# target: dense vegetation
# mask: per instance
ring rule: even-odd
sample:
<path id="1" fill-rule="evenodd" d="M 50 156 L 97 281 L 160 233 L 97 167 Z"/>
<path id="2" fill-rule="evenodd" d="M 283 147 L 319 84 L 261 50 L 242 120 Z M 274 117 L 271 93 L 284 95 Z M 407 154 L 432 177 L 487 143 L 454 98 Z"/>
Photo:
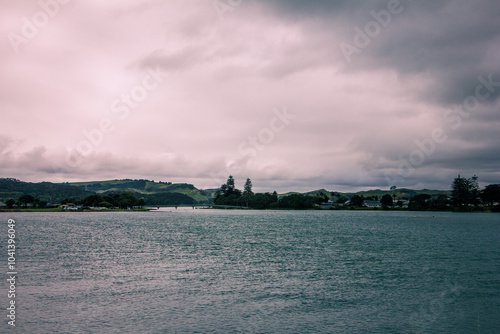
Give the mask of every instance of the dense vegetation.
<path id="1" fill-rule="evenodd" d="M 412 196 L 399 197 L 393 186 L 392 195 L 386 193 L 380 197 L 376 195 L 366 197 L 362 194 L 384 193 L 381 190 L 365 192 L 361 192 L 354 195 L 350 198 L 350 207 L 363 207 L 366 200 L 380 201 L 380 205 L 386 209 L 396 207 L 403 210 L 403 200 L 409 201 L 407 206 L 408 210 L 423 211 L 488 211 L 500 212 L 500 205 L 493 204 L 500 202 L 500 184 L 491 184 L 481 190 L 478 184 L 478 177 L 474 176 L 467 179 L 459 176 L 453 180 L 451 187 L 451 191 L 447 192 L 441 191 L 411 191 L 404 189 L 401 191 L 406 195 L 412 192 Z M 342 204 L 347 200 L 344 196 L 337 193 L 332 193 L 332 197 L 338 196 L 342 197 Z"/>
<path id="2" fill-rule="evenodd" d="M 200 191 L 190 184 L 173 184 L 169 182 L 157 182 L 146 180 L 118 180 L 69 184 L 55 184 L 47 182 L 37 183 L 24 182 L 14 179 L 0 179 L 0 201 L 5 203 L 8 208 L 46 208 L 48 204 L 62 204 L 71 203 L 85 207 L 101 207 L 116 208 L 139 207 L 146 205 L 171 205 L 209 203 L 208 193 Z"/>
<path id="3" fill-rule="evenodd" d="M 291 194 L 278 198 L 278 195 L 275 190 L 273 193 L 258 193 L 254 194 L 252 190 L 252 183 L 250 179 L 247 179 L 244 187 L 244 191 L 235 188 L 235 179 L 230 175 L 227 182 L 221 186 L 219 190 L 215 195 L 214 204 L 224 206 L 235 206 L 246 207 L 256 209 L 310 209 L 314 207 L 314 204 L 318 204 L 328 200 L 327 197 L 320 195 L 312 196 L 300 194 Z"/>
<path id="4" fill-rule="evenodd" d="M 66 184 L 56 184 L 47 182 L 35 183 L 23 182 L 16 179 L 8 179 L 4 178 L 0 180 L 0 200 L 5 202 L 9 199 L 18 199 L 22 194 L 30 195 L 42 201 L 50 203 L 60 203 L 65 198 L 74 198 L 80 200 L 94 193 L 93 192 Z"/>
<path id="5" fill-rule="evenodd" d="M 491 184 L 487 186 L 481 191 L 478 184 L 478 177 L 474 175 L 472 178 L 463 178 L 459 175 L 454 180 L 452 184 L 451 203 L 454 209 L 458 211 L 477 211 L 489 205 L 492 211 L 500 212 L 500 205 L 493 206 L 493 202 L 500 202 L 500 184 Z"/>
<path id="6" fill-rule="evenodd" d="M 212 192 L 199 190 L 190 184 L 182 183 L 174 184 L 170 182 L 158 182 L 141 179 L 138 180 L 124 179 L 122 180 L 115 180 L 71 183 L 70 184 L 89 191 L 101 194 L 105 194 L 111 192 L 117 192 L 126 191 L 133 192 L 136 196 L 146 198 L 148 204 L 157 205 L 173 205 L 176 203 L 187 201 L 185 204 L 197 203 L 207 203 L 210 201 Z M 183 194 L 191 198 L 176 196 L 152 196 L 158 194 L 164 194 L 169 193 Z"/>
<path id="7" fill-rule="evenodd" d="M 69 184 L 55 184 L 47 182 L 35 183 L 22 182 L 15 179 L 0 179 L 0 201 L 10 208 L 46 208 L 48 204 L 59 204 L 72 203 L 85 207 L 128 208 L 145 206 L 212 204 L 224 207 L 240 207 L 256 209 L 312 209 L 317 204 L 329 202 L 335 204 L 332 209 L 350 209 L 359 208 L 369 205 L 367 201 L 378 203 L 383 209 L 450 211 L 500 211 L 500 184 L 490 184 L 481 190 L 478 185 L 478 177 L 464 178 L 459 176 L 452 181 L 451 191 L 397 189 L 393 187 L 389 190 L 374 190 L 355 193 L 347 193 L 329 192 L 322 189 L 303 194 L 295 193 L 283 194 L 279 196 L 276 192 L 254 193 L 251 180 L 247 178 L 243 191 L 236 188 L 234 178 L 230 175 L 226 183 L 216 190 L 199 190 L 189 184 L 173 184 L 169 182 L 157 182 L 146 180 L 117 180 Z"/>
<path id="8" fill-rule="evenodd" d="M 145 202 L 143 198 L 136 198 L 133 193 L 129 192 L 123 192 L 119 193 L 113 193 L 103 196 L 97 194 L 89 196 L 83 200 L 79 203 L 85 207 L 95 207 L 118 208 L 124 209 L 136 207 L 141 207 L 145 205 Z"/>

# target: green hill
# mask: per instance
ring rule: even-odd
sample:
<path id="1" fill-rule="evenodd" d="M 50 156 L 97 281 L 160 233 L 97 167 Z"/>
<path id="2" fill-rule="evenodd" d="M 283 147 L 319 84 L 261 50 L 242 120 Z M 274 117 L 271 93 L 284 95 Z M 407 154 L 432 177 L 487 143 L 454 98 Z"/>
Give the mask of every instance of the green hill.
<path id="1" fill-rule="evenodd" d="M 311 196 L 315 196 L 317 195 L 330 197 L 331 192 L 328 191 L 324 189 L 321 189 L 317 190 L 304 193 L 302 194 L 305 195 Z"/>
<path id="2" fill-rule="evenodd" d="M 141 179 L 139 180 L 126 179 L 122 180 L 113 180 L 86 182 L 81 182 L 71 183 L 71 185 L 78 187 L 87 191 L 91 191 L 100 194 L 104 194 L 114 192 L 128 191 L 133 193 L 138 197 L 144 197 L 147 203 L 154 205 L 162 205 L 167 198 L 177 201 L 184 204 L 201 203 L 209 202 L 211 198 L 210 193 L 197 189 L 192 184 L 181 183 L 175 184 L 168 182 L 157 182 Z M 184 196 L 177 196 L 172 194 L 179 194 Z M 182 202 L 182 199 L 189 202 L 186 203 Z M 161 196 L 158 194 L 170 194 Z M 152 202 L 148 201 L 149 198 Z"/>
<path id="3" fill-rule="evenodd" d="M 399 199 L 408 199 L 417 195 L 422 194 L 428 194 L 432 196 L 435 196 L 443 194 L 446 195 L 450 195 L 451 191 L 443 190 L 431 190 L 427 189 L 417 190 L 402 188 L 401 189 L 389 190 L 381 190 L 379 189 L 363 191 L 355 192 L 337 192 L 329 191 L 322 189 L 301 193 L 300 194 L 311 196 L 321 195 L 325 195 L 330 198 L 332 197 L 332 193 L 335 193 L 337 197 L 344 196 L 350 198 L 356 195 L 367 197 L 377 197 L 380 199 L 384 194 L 395 195 Z M 289 193 L 279 194 L 280 197 L 286 196 L 294 194 L 299 194 L 299 192 L 287 192 Z"/>
<path id="4" fill-rule="evenodd" d="M 38 199 L 51 203 L 61 203 L 70 199 L 75 201 L 79 201 L 91 195 L 98 194 L 104 196 L 112 193 L 131 192 L 136 198 L 144 198 L 148 205 L 166 205 L 185 204 L 208 203 L 212 200 L 214 192 L 210 190 L 206 191 L 200 190 L 189 184 L 184 183 L 174 184 L 167 182 L 157 182 L 146 180 L 132 180 L 130 179 L 56 184 L 48 182 L 34 183 L 24 182 L 14 179 L 5 178 L 0 180 L 0 202 L 5 202 L 9 199 L 17 200 L 21 195 L 26 194 L 31 195 Z"/>
<path id="5" fill-rule="evenodd" d="M 81 200 L 91 195 L 96 194 L 104 196 L 112 193 L 131 192 L 138 198 L 144 198 L 148 205 L 163 205 L 209 203 L 213 201 L 217 189 L 199 190 L 191 184 L 184 183 L 158 182 L 141 179 L 136 180 L 130 179 L 83 182 L 56 184 L 47 182 L 35 183 L 24 182 L 14 179 L 2 178 L 0 182 L 0 201 L 5 202 L 11 198 L 16 200 L 23 194 L 29 194 L 41 200 L 52 203 L 60 203 L 67 199 Z M 383 190 L 379 189 L 349 193 L 333 192 L 322 189 L 306 192 L 301 194 L 310 196 L 321 195 L 332 199 L 332 192 L 338 197 L 344 196 L 350 198 L 355 195 L 380 198 L 385 194 L 396 195 L 396 199 L 407 199 L 420 194 L 427 194 L 434 196 L 443 194 L 449 195 L 451 191 L 439 190 L 415 190 L 402 188 L 393 190 Z M 299 194 L 296 192 L 291 192 L 284 194 L 280 194 L 280 197 L 293 194 Z"/>
<path id="6" fill-rule="evenodd" d="M 88 196 L 93 194 L 93 192 L 67 184 L 57 184 L 46 182 L 37 183 L 23 182 L 16 179 L 6 178 L 2 178 L 0 181 L 0 201 L 4 202 L 11 198 L 12 199 L 17 200 L 21 195 L 26 194 L 31 195 L 41 200 L 52 203 L 60 203 L 65 199 L 73 199 L 80 200 Z"/>
<path id="7" fill-rule="evenodd" d="M 449 195 L 451 191 L 441 190 L 431 190 L 427 189 L 417 190 L 402 188 L 400 189 L 396 189 L 392 191 L 390 190 L 382 190 L 378 189 L 374 190 L 362 191 L 354 193 L 344 193 L 345 196 L 350 197 L 357 195 L 367 197 L 371 197 L 375 196 L 379 198 L 386 194 L 392 195 L 396 195 L 396 198 L 401 199 L 408 199 L 417 195 L 422 194 L 428 194 L 432 196 L 442 195 L 440 194 Z"/>

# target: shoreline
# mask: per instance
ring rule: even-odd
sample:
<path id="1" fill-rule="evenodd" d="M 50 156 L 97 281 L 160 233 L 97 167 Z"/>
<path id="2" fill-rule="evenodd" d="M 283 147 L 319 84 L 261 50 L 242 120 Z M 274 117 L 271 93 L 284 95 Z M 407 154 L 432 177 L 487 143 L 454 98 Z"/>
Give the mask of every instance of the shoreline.
<path id="1" fill-rule="evenodd" d="M 72 210 L 52 209 L 0 209 L 0 212 L 62 212 L 60 213 L 69 212 L 77 212 L 75 213 L 82 212 L 139 212 L 152 211 L 154 210 L 148 209 L 133 209 L 129 210 L 125 209 L 119 209 L 97 210 Z"/>
<path id="2" fill-rule="evenodd" d="M 353 208 L 331 209 L 288 209 L 284 208 L 268 209 L 237 208 L 222 208 L 213 207 L 209 208 L 204 208 L 210 210 L 232 210 L 255 211 L 323 211 L 327 212 L 336 211 L 364 211 L 403 212 L 445 212 L 468 213 L 498 213 L 490 209 L 486 209 L 481 211 L 476 210 L 474 211 L 464 211 L 442 210 L 419 210 L 401 209 L 365 208 Z M 26 212 L 47 213 L 58 212 L 62 213 L 67 212 L 84 213 L 95 212 L 147 212 L 158 211 L 158 209 L 148 208 L 144 208 L 140 209 L 133 209 L 129 210 L 125 209 L 90 210 L 73 210 L 51 209 L 0 209 L 0 212 L 7 213 L 21 213 Z"/>

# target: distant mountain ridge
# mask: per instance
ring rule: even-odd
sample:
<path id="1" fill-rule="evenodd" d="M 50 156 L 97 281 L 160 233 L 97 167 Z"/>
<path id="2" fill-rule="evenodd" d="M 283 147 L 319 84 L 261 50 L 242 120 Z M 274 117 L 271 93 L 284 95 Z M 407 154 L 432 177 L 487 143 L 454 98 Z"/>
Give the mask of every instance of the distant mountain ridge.
<path id="1" fill-rule="evenodd" d="M 324 189 L 320 189 L 302 193 L 298 192 L 290 192 L 279 195 L 284 196 L 292 194 L 301 194 L 305 195 L 314 196 L 318 195 L 332 197 L 332 193 L 341 196 L 351 197 L 355 195 L 366 197 L 373 197 L 375 196 L 381 198 L 384 194 L 394 195 L 398 198 L 410 198 L 420 194 L 428 194 L 432 196 L 444 195 L 448 195 L 452 192 L 449 190 L 432 190 L 428 189 L 416 190 L 404 188 L 397 188 L 393 190 L 384 190 L 378 189 L 362 191 L 354 192 L 345 192 L 329 191 Z"/>
<path id="2" fill-rule="evenodd" d="M 101 181 L 83 182 L 69 183 L 73 186 L 100 194 L 104 194 L 109 192 L 124 191 L 129 191 L 134 193 L 148 195 L 148 194 L 163 193 L 179 193 L 191 197 L 198 202 L 208 201 L 209 197 L 203 190 L 197 189 L 194 185 L 185 183 L 157 182 L 141 179 L 137 180 L 127 179 L 122 180 L 111 180 Z"/>
<path id="3" fill-rule="evenodd" d="M 66 199 L 81 200 L 93 194 L 103 195 L 124 191 L 133 193 L 138 198 L 144 198 L 148 205 L 169 205 L 173 203 L 191 204 L 200 203 L 209 203 L 213 201 L 216 189 L 201 190 L 190 184 L 184 183 L 158 182 L 141 179 L 129 179 L 66 183 L 52 183 L 48 182 L 32 183 L 9 178 L 0 178 L 0 201 L 4 202 L 10 198 L 15 199 L 24 194 L 28 194 L 50 203 L 60 203 Z M 380 198 L 385 194 L 396 195 L 397 198 L 409 198 L 423 193 L 435 196 L 443 194 L 449 195 L 450 191 L 442 190 L 415 190 L 402 188 L 391 190 L 382 190 L 378 189 L 358 192 L 337 192 L 320 189 L 302 193 L 304 195 L 314 196 L 319 195 L 331 198 L 344 196 L 349 198 L 355 195 Z M 290 192 L 279 196 L 284 196 L 300 192 Z"/>
<path id="4" fill-rule="evenodd" d="M 368 197 L 376 196 L 381 197 L 386 194 L 395 195 L 399 198 L 410 198 L 422 194 L 428 194 L 432 196 L 444 195 L 448 195 L 452 192 L 449 190 L 432 190 L 428 189 L 416 190 L 404 188 L 397 189 L 393 190 L 383 190 L 377 189 L 373 190 L 361 191 L 354 193 L 340 193 L 349 197 L 355 195 L 363 196 Z"/>
<path id="5" fill-rule="evenodd" d="M 60 203 L 62 200 L 67 198 L 82 199 L 93 194 L 94 193 L 84 189 L 72 186 L 66 183 L 64 184 L 59 184 L 47 182 L 34 183 L 26 182 L 11 178 L 0 178 L 0 201 L 4 202 L 9 199 L 18 199 L 21 195 L 26 194 L 31 195 L 41 200 L 43 200 L 49 203 Z"/>

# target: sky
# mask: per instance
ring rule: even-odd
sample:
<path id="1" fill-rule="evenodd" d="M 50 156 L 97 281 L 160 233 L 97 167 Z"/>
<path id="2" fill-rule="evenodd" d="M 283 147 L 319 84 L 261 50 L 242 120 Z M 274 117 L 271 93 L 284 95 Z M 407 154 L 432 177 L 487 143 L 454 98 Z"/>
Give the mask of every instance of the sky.
<path id="1" fill-rule="evenodd" d="M 497 0 L 385 1 L 213 0 L 41 0 L 37 1 L 0 1 L 0 176 L 32 182 L 70 182 L 129 178 L 190 183 L 203 189 L 219 187 L 232 174 L 239 189 L 249 177 L 256 191 L 307 191 L 322 188 L 332 191 L 399 188 L 428 189 L 449 189 L 453 178 L 479 176 L 480 186 L 500 182 L 500 4 Z"/>

